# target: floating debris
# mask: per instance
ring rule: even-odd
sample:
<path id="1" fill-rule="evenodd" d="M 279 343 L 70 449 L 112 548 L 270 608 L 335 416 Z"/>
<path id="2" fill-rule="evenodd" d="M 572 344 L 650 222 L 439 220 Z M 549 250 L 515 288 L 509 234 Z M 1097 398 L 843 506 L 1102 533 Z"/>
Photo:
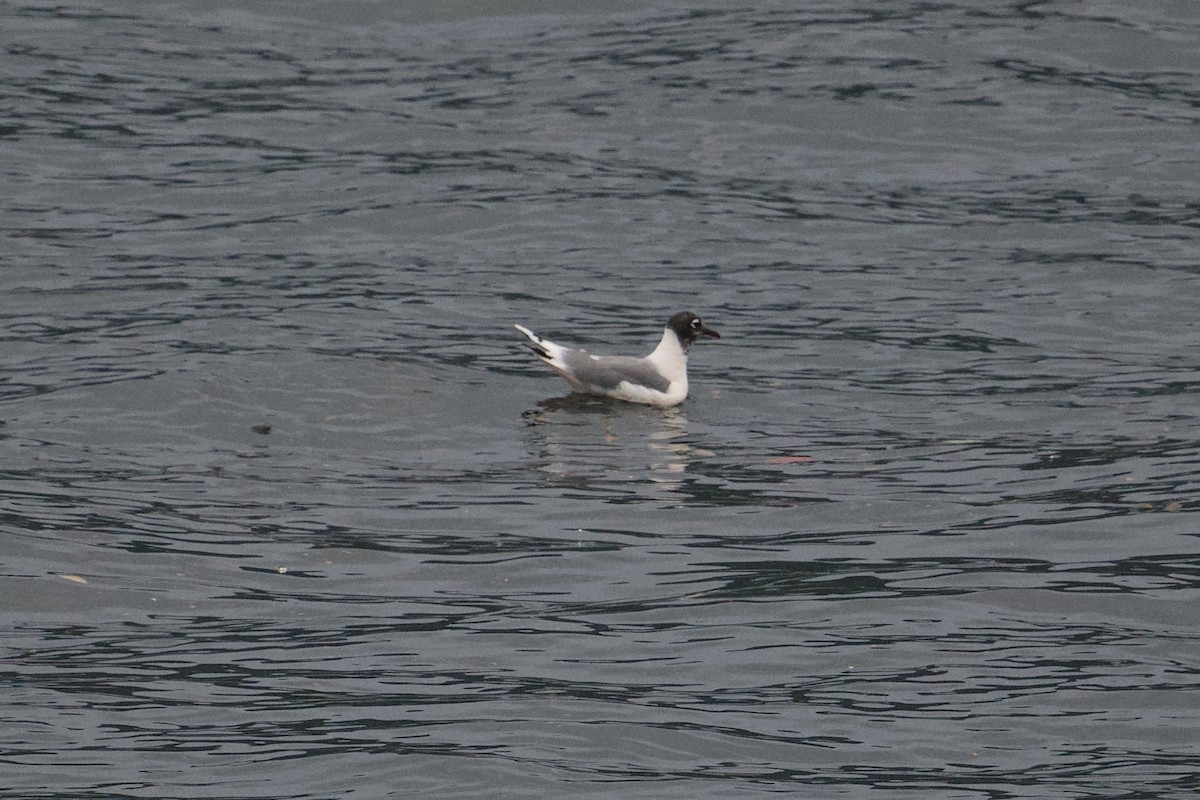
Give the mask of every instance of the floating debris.
<path id="1" fill-rule="evenodd" d="M 813 457 L 806 455 L 795 455 L 793 456 L 779 456 L 768 458 L 766 463 L 774 465 L 801 464 L 812 463 Z"/>

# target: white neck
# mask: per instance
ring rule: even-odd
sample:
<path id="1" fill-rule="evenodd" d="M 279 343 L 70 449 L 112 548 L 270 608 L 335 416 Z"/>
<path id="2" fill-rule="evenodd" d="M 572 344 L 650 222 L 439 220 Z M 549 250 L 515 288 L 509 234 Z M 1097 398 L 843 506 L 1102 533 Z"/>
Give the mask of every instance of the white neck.
<path id="1" fill-rule="evenodd" d="M 669 328 L 664 331 L 663 336 L 656 348 L 646 359 L 651 362 L 665 375 L 674 380 L 686 377 L 687 355 L 674 331 Z"/>

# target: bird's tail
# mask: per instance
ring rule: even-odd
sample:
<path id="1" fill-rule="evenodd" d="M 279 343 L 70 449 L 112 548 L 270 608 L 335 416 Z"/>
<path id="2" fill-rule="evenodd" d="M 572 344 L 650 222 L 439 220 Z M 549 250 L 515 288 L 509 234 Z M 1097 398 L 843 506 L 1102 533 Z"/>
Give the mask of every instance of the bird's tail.
<path id="1" fill-rule="evenodd" d="M 544 360 L 549 361 L 553 359 L 553 355 L 547 347 L 545 342 L 530 330 L 521 325 L 517 324 L 513 326 L 525 335 L 530 341 L 529 348 L 535 355 Z"/>

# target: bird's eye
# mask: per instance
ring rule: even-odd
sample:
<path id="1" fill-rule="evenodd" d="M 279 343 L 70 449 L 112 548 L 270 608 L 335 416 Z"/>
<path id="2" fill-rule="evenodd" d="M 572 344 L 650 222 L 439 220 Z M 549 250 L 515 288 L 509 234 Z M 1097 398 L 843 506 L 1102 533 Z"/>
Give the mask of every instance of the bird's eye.
<path id="1" fill-rule="evenodd" d="M 693 318 L 690 325 L 694 328 L 699 328 L 701 325 L 701 320 L 698 318 Z"/>

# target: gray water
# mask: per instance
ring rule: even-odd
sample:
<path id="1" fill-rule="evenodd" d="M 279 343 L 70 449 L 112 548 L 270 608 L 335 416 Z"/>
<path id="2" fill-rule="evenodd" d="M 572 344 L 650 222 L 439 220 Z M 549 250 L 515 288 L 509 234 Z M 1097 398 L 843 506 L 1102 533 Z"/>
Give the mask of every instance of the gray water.
<path id="1" fill-rule="evenodd" d="M 1200 248 L 1200 17 L 1194 2 L 575 4 L 209 3 L 6 4 L 3 9 L 0 247 L 0 798 L 748 798 L 1191 798 L 1200 786 L 1200 417 Z M 513 323 L 602 352 L 648 352 L 670 313 L 689 308 L 724 335 L 692 350 L 692 398 L 673 411 L 565 398 L 567 386 L 522 350 Z"/>

